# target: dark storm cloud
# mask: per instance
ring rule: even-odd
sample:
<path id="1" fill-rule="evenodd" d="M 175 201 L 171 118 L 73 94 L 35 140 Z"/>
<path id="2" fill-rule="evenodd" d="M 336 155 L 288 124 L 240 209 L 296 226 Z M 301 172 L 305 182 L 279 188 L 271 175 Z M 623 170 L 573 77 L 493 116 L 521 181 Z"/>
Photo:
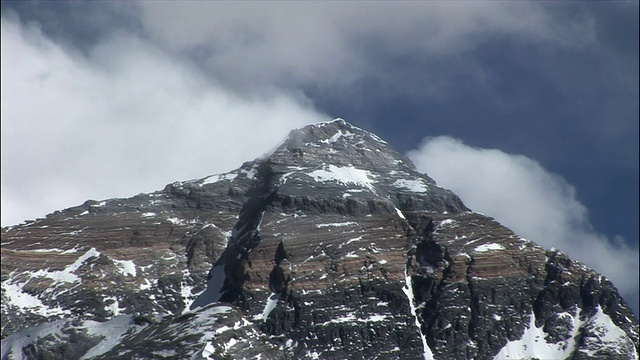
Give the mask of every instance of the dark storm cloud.
<path id="1" fill-rule="evenodd" d="M 638 55 L 638 19 L 637 4 L 574 3 L 561 5 L 545 3 L 546 14 L 557 21 L 566 20 L 568 29 L 580 29 L 559 42 L 551 36 L 527 36 L 506 32 L 492 35 L 470 34 L 478 40 L 451 56 L 442 57 L 422 52 L 395 54 L 367 43 L 373 70 L 348 86 L 329 90 L 317 85 L 307 86 L 307 93 L 324 111 L 364 122 L 368 128 L 384 133 L 400 150 L 409 150 L 425 136 L 450 135 L 464 139 L 477 146 L 498 148 L 515 153 L 521 153 L 539 160 L 548 168 L 563 175 L 578 188 L 580 196 L 592 211 L 596 226 L 611 235 L 623 234 L 628 241 L 637 241 L 638 193 L 637 179 L 638 165 Z M 612 186 L 614 181 L 621 186 L 617 189 Z M 577 17 L 569 16 L 571 12 L 578 13 Z"/>
<path id="2" fill-rule="evenodd" d="M 115 32 L 120 31 L 126 31 L 135 32 L 140 34 L 143 30 L 138 20 L 139 16 L 139 8 L 135 2 L 83 1 L 54 1 L 27 0 L 23 1 L 2 1 L 1 6 L 3 17 L 14 17 L 19 16 L 24 23 L 39 27 L 50 38 L 61 44 L 63 44 L 84 52 L 88 51 L 101 41 L 105 40 Z"/>

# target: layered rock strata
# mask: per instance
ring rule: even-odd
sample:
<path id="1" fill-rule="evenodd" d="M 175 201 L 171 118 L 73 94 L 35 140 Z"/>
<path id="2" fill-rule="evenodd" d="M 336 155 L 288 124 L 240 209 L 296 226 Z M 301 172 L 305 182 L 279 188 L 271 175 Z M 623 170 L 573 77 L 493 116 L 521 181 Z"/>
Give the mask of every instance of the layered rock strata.
<path id="1" fill-rule="evenodd" d="M 234 358 L 345 359 L 425 359 L 602 358 L 638 358 L 638 321 L 611 282 L 560 252 L 546 250 L 522 238 L 489 217 L 470 211 L 454 193 L 441 187 L 376 136 L 339 119 L 293 131 L 276 150 L 229 173 L 168 185 L 164 190 L 131 198 L 87 203 L 2 232 L 2 316 L 3 360 L 11 352 L 48 351 L 51 341 L 26 341 L 18 335 L 57 321 L 111 321 L 125 317 L 127 332 L 109 347 L 105 342 L 109 337 L 85 326 L 75 343 L 93 358 L 127 358 L 159 359 L 180 353 L 201 358 Z M 184 348 L 178 349 L 174 337 L 192 316 L 195 322 L 213 316 L 223 329 L 194 326 Z M 141 349 L 162 348 L 155 353 L 134 350 L 139 345 Z M 74 342 L 66 338 L 57 344 Z"/>

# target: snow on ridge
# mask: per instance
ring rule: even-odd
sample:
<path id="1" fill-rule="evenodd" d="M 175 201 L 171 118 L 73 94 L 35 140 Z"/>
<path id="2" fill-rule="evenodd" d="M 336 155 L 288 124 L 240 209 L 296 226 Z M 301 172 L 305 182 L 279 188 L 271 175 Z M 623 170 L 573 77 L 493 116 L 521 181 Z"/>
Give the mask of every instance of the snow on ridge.
<path id="1" fill-rule="evenodd" d="M 44 253 L 48 253 L 52 252 L 57 253 L 62 253 L 66 251 L 64 249 L 56 248 L 49 248 L 47 249 L 41 249 L 21 250 L 15 250 L 13 251 L 20 252 L 29 252 Z"/>
<path id="2" fill-rule="evenodd" d="M 130 260 L 118 260 L 112 259 L 112 260 L 116 266 L 116 268 L 122 275 L 127 276 L 131 276 L 135 277 L 137 272 L 136 271 L 136 266 L 134 262 Z"/>
<path id="3" fill-rule="evenodd" d="M 634 348 L 633 342 L 624 331 L 614 324 L 610 317 L 602 311 L 601 307 L 597 305 L 595 314 L 587 319 L 580 319 L 581 308 L 575 308 L 575 316 L 567 312 L 558 314 L 559 317 L 570 317 L 571 329 L 567 340 L 554 343 L 547 342 L 543 326 L 535 327 L 535 314 L 532 310 L 529 320 L 529 324 L 520 339 L 508 342 L 494 358 L 494 360 L 530 358 L 551 359 L 563 359 L 571 357 L 576 351 L 584 353 L 590 357 L 602 357 L 602 353 L 597 353 L 603 350 L 607 353 L 615 352 L 623 356 L 633 354 L 633 358 L 637 360 L 637 355 Z M 590 336 L 582 339 L 579 350 L 577 341 L 585 329 L 589 329 L 589 333 L 596 335 L 596 338 Z M 629 352 L 619 352 L 625 350 Z"/>
<path id="4" fill-rule="evenodd" d="M 77 246 L 80 244 L 77 244 L 74 248 L 66 250 L 61 253 L 61 255 L 69 254 L 77 252 L 82 249 Z"/>
<path id="5" fill-rule="evenodd" d="M 204 291 L 199 294 L 191 303 L 189 307 L 190 310 L 194 310 L 196 308 L 204 306 L 213 302 L 219 301 L 220 297 L 223 295 L 224 291 L 222 290 L 226 276 L 224 272 L 224 263 L 213 267 L 209 273 L 210 276 L 207 282 L 207 286 Z"/>
<path id="6" fill-rule="evenodd" d="M 353 124 L 349 123 L 343 119 L 341 118 L 335 118 L 335 119 L 327 121 L 311 124 L 311 126 L 325 126 L 336 122 L 351 127 L 351 128 L 359 130 L 368 135 L 374 140 L 381 143 L 386 144 L 387 144 L 387 142 L 381 139 L 381 138 L 374 134 L 368 131 L 353 125 Z"/>
<path id="7" fill-rule="evenodd" d="M 44 323 L 26 328 L 12 334 L 1 340 L 1 351 L 0 358 L 5 359 L 10 352 L 14 355 L 16 359 L 23 359 L 23 354 L 22 349 L 32 341 L 31 339 L 42 338 L 52 335 L 58 338 L 62 337 L 60 328 L 66 322 L 63 320 L 58 320 L 52 322 Z"/>
<path id="8" fill-rule="evenodd" d="M 633 354 L 633 359 L 638 359 L 633 342 L 623 330 L 614 323 L 609 315 L 605 314 L 599 304 L 596 308 L 596 312 L 584 326 L 589 329 L 589 333 L 597 335 L 596 339 L 591 337 L 584 340 L 582 352 L 586 353 L 588 356 L 597 358 L 603 356 L 602 350 L 614 351 L 622 356 L 626 355 Z M 622 352 L 618 350 L 627 350 L 627 352 Z"/>
<path id="9" fill-rule="evenodd" d="M 181 219 L 177 217 L 172 217 L 165 219 L 175 225 L 183 225 L 187 222 L 183 219 Z"/>
<path id="10" fill-rule="evenodd" d="M 356 126 L 348 122 L 341 118 L 334 118 L 336 119 L 311 124 L 308 126 L 319 127 L 323 127 L 334 123 L 338 123 L 348 127 L 355 130 L 362 132 L 362 135 L 367 135 L 373 140 L 379 143 L 387 145 L 388 143 L 375 134 Z"/>
<path id="11" fill-rule="evenodd" d="M 238 175 L 232 172 L 227 173 L 219 174 L 212 175 L 198 181 L 198 183 L 202 186 L 209 184 L 216 183 L 216 182 L 225 180 L 230 181 L 234 180 L 237 176 Z"/>
<path id="12" fill-rule="evenodd" d="M 546 334 L 541 327 L 535 327 L 535 313 L 532 311 L 529 317 L 529 324 L 522 336 L 519 340 L 509 341 L 494 358 L 494 360 L 531 358 L 552 359 L 563 359 L 571 356 L 575 349 L 575 337 L 578 333 L 583 322 L 579 320 L 579 316 L 578 312 L 572 317 L 573 323 L 572 334 L 568 341 L 563 341 L 556 343 L 550 343 L 546 341 Z"/>
<path id="13" fill-rule="evenodd" d="M 265 307 L 262 314 L 255 317 L 260 318 L 265 322 L 266 322 L 270 314 L 275 308 L 277 304 L 280 297 L 280 295 L 275 293 L 271 293 L 265 305 Z"/>
<path id="14" fill-rule="evenodd" d="M 353 225 L 358 225 L 357 222 L 354 222 L 350 221 L 348 222 L 336 223 L 316 224 L 316 228 L 335 227 L 341 227 Z"/>
<path id="15" fill-rule="evenodd" d="M 333 165 L 328 165 L 321 169 L 313 171 L 307 174 L 308 176 L 313 177 L 315 181 L 322 182 L 332 181 L 347 186 L 351 184 L 369 189 L 375 191 L 373 184 L 374 184 L 374 180 L 371 179 L 376 176 L 367 170 L 357 169 L 351 165 L 342 167 Z"/>
<path id="16" fill-rule="evenodd" d="M 424 193 L 428 191 L 428 187 L 422 179 L 398 179 L 391 185 L 395 187 L 407 189 L 412 192 L 417 193 Z"/>
<path id="17" fill-rule="evenodd" d="M 452 227 L 456 225 L 457 221 L 453 219 L 445 219 L 439 223 L 438 228 L 445 227 Z"/>
<path id="18" fill-rule="evenodd" d="M 131 327 L 137 327 L 136 325 L 132 325 L 132 315 L 117 315 L 108 321 L 101 322 L 90 320 L 86 320 L 82 323 L 82 327 L 86 329 L 88 335 L 102 337 L 103 339 L 83 355 L 79 360 L 89 359 L 103 354 L 110 350 L 117 345 Z"/>
<path id="19" fill-rule="evenodd" d="M 181 286 L 180 293 L 183 299 L 185 306 L 182 313 L 186 313 L 190 311 L 189 309 L 199 294 L 194 294 L 193 291 L 194 287 L 188 284 L 189 272 L 188 270 L 183 270 L 183 277 L 181 282 Z"/>
<path id="20" fill-rule="evenodd" d="M 379 322 L 387 320 L 390 317 L 387 315 L 382 315 L 378 314 L 370 315 L 366 318 L 357 318 L 354 313 L 349 313 L 344 316 L 333 318 L 323 323 L 318 323 L 314 325 L 326 326 L 330 324 L 341 323 L 345 323 L 350 322 L 348 323 L 358 322 L 362 323 Z"/>
<path id="21" fill-rule="evenodd" d="M 433 354 L 427 342 L 426 337 L 423 332 L 417 314 L 416 307 L 414 301 L 414 294 L 413 290 L 411 277 L 407 273 L 407 269 L 404 270 L 405 276 L 405 285 L 402 289 L 408 299 L 410 307 L 410 313 L 414 319 L 414 323 L 417 327 L 422 341 L 423 347 L 423 355 L 425 360 L 434 360 Z"/>
<path id="22" fill-rule="evenodd" d="M 9 302 L 19 308 L 26 308 L 43 316 L 48 316 L 66 314 L 70 314 L 70 311 L 62 309 L 60 306 L 53 308 L 46 305 L 39 298 L 28 293 L 23 290 L 28 281 L 18 283 L 13 281 L 11 276 L 2 285 Z M 98 257 L 102 254 L 94 248 L 90 248 L 85 254 L 77 258 L 75 262 L 67 266 L 62 270 L 57 270 L 51 271 L 48 269 L 43 269 L 30 273 L 30 278 L 45 277 L 54 281 L 53 287 L 60 283 L 79 283 L 81 280 L 74 272 L 84 265 L 87 260 Z M 76 252 L 67 250 L 62 252 L 62 254 Z"/>
<path id="23" fill-rule="evenodd" d="M 355 135 L 354 133 L 346 132 L 341 131 L 343 130 L 338 129 L 338 131 L 328 139 L 324 139 L 319 141 L 321 143 L 327 144 L 331 144 L 336 142 L 341 138 L 352 139 Z"/>
<path id="24" fill-rule="evenodd" d="M 71 311 L 63 309 L 59 306 L 52 308 L 44 304 L 39 298 L 24 291 L 23 288 L 26 283 L 9 283 L 9 281 L 5 281 L 2 285 L 2 290 L 3 288 L 9 304 L 21 309 L 29 309 L 29 311 L 45 317 L 59 315 L 71 315 Z"/>
<path id="25" fill-rule="evenodd" d="M 111 301 L 112 302 L 104 307 L 105 311 L 110 312 L 115 316 L 121 315 L 120 314 L 121 309 L 120 307 L 118 299 L 114 296 L 107 296 L 103 298 L 103 301 L 107 302 Z"/>
<path id="26" fill-rule="evenodd" d="M 255 165 L 248 170 L 240 168 L 240 173 L 245 175 L 247 179 L 254 179 L 256 178 L 258 173 Z"/>
<path id="27" fill-rule="evenodd" d="M 146 278 L 144 278 L 145 283 L 139 285 L 139 289 L 143 291 L 146 290 L 150 289 L 152 287 L 152 283 Z"/>
<path id="28" fill-rule="evenodd" d="M 322 127 L 335 123 L 341 123 L 346 125 L 348 123 L 343 119 L 338 117 L 333 119 L 319 122 L 310 124 L 309 126 L 313 126 L 317 127 L 318 126 Z"/>
<path id="29" fill-rule="evenodd" d="M 490 244 L 485 244 L 477 246 L 474 250 L 476 252 L 485 252 L 495 250 L 503 250 L 506 248 L 505 247 L 499 244 L 495 243 L 488 243 Z"/>
<path id="30" fill-rule="evenodd" d="M 77 270 L 89 259 L 94 257 L 98 257 L 102 254 L 93 247 L 81 256 L 72 264 L 66 266 L 64 270 L 59 271 L 39 270 L 32 273 L 32 276 L 39 277 L 47 277 L 57 282 L 61 282 L 70 283 L 80 282 L 80 278 L 72 272 Z"/>

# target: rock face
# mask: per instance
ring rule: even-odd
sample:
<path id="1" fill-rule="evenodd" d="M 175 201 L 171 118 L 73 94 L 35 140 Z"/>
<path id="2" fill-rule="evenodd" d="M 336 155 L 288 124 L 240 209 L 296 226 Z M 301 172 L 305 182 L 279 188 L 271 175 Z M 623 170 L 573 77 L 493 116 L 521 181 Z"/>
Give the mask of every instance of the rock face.
<path id="1" fill-rule="evenodd" d="M 638 321 L 610 281 L 558 251 L 544 249 L 520 237 L 491 218 L 470 211 L 454 193 L 439 186 L 376 136 L 339 119 L 294 130 L 273 153 L 244 164 L 233 172 L 167 185 L 164 190 L 127 199 L 90 201 L 39 220 L 2 230 L 2 358 L 69 359 L 257 358 L 268 359 L 522 359 L 638 359 Z"/>

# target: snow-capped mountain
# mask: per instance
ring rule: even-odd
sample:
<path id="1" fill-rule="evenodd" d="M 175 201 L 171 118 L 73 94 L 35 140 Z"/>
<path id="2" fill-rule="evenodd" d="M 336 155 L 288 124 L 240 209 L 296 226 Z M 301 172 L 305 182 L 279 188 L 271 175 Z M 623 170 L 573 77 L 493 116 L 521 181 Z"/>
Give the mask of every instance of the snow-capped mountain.
<path id="1" fill-rule="evenodd" d="M 2 359 L 491 359 L 638 359 L 638 321 L 610 281 L 558 251 L 544 249 L 524 239 L 487 216 L 469 210 L 455 194 L 439 186 L 377 136 L 339 119 L 294 130 L 276 150 L 231 172 L 167 185 L 163 190 L 126 199 L 95 200 L 50 215 L 43 219 L 2 230 Z"/>

